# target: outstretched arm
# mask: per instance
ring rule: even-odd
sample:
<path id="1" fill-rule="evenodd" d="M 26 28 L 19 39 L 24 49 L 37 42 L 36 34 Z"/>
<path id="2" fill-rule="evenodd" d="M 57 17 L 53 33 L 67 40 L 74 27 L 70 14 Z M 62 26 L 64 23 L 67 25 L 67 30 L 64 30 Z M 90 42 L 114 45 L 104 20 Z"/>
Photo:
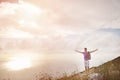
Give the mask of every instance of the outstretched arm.
<path id="1" fill-rule="evenodd" d="M 95 49 L 97 50 L 89 51 L 91 53 L 97 51 L 99 49 Z"/>
<path id="2" fill-rule="evenodd" d="M 75 51 L 79 53 L 83 53 L 83 52 L 76 50 Z"/>

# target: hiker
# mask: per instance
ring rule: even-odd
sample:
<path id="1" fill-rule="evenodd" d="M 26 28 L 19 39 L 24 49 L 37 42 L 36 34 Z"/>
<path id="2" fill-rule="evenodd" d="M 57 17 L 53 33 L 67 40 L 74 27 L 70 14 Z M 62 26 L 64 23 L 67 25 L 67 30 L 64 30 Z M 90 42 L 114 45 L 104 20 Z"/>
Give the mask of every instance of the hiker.
<path id="1" fill-rule="evenodd" d="M 84 48 L 84 52 L 83 52 L 76 50 L 75 51 L 79 53 L 82 53 L 84 57 L 84 61 L 85 69 L 86 73 L 89 73 L 89 60 L 91 60 L 91 54 L 89 54 L 98 50 L 98 49 L 91 51 L 87 51 L 87 48 Z"/>

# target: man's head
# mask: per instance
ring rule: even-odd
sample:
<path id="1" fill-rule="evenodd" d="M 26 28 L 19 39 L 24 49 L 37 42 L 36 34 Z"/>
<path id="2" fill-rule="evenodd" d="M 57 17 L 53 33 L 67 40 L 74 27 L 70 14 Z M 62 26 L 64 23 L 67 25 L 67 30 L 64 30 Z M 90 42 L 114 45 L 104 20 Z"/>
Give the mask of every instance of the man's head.
<path id="1" fill-rule="evenodd" d="M 87 48 L 84 48 L 84 51 L 87 51 Z"/>

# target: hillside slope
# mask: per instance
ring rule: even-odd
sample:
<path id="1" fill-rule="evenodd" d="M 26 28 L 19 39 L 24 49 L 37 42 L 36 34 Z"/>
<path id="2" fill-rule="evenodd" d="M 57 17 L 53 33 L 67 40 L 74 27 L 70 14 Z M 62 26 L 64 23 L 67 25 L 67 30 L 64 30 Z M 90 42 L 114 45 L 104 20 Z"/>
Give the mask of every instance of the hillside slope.
<path id="1" fill-rule="evenodd" d="M 71 75 L 72 76 L 65 76 L 57 80 L 120 80 L 120 57 L 119 57 L 115 59 L 105 63 L 97 67 L 90 68 L 90 72 L 87 76 L 85 73 L 86 72 L 83 72 Z"/>

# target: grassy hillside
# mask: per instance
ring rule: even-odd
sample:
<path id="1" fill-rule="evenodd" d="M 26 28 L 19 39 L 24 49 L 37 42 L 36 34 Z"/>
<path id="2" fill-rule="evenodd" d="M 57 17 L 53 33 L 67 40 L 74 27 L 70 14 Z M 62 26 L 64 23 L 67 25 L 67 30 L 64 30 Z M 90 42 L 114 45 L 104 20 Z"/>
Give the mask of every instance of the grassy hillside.
<path id="1" fill-rule="evenodd" d="M 103 64 L 97 67 L 94 67 L 90 69 L 90 74 L 88 75 L 85 74 L 85 72 L 77 73 L 79 74 L 74 74 L 70 76 L 65 76 L 59 79 L 56 80 L 120 80 L 120 57 L 119 57 L 113 60 Z M 92 78 L 96 78 L 97 79 L 92 79 Z"/>

